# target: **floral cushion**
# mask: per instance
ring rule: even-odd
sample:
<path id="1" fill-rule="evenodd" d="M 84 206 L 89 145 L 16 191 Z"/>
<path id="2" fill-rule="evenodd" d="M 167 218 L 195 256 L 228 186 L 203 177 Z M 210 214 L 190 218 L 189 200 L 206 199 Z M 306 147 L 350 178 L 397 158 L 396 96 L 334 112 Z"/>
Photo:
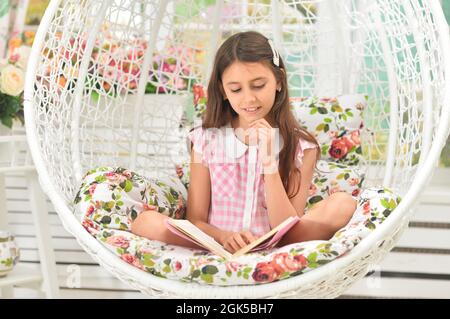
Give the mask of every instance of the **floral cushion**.
<path id="1" fill-rule="evenodd" d="M 358 168 L 359 167 L 320 160 L 317 163 L 317 167 L 314 172 L 307 201 L 307 208 L 310 208 L 314 204 L 336 192 L 345 192 L 352 195 L 356 199 L 361 192 L 361 188 L 365 177 L 365 174 Z"/>
<path id="2" fill-rule="evenodd" d="M 362 151 L 360 141 L 360 131 L 363 126 L 362 111 L 366 106 L 366 99 L 364 95 L 357 94 L 355 95 L 342 95 L 335 98 L 302 97 L 296 98 L 291 98 L 291 105 L 293 112 L 297 119 L 307 130 L 315 135 L 321 147 L 321 158 L 325 160 L 352 165 L 356 165 L 362 160 Z"/>
<path id="3" fill-rule="evenodd" d="M 123 168 L 98 168 L 87 173 L 82 186 L 75 199 L 75 212 L 88 232 L 124 261 L 146 272 L 168 279 L 216 285 L 242 285 L 266 283 L 302 274 L 319 267 L 345 254 L 381 224 L 390 214 L 400 202 L 400 198 L 388 189 L 378 188 L 368 189 L 362 192 L 354 215 L 348 224 L 340 230 L 329 240 L 317 240 L 293 244 L 260 252 L 251 253 L 228 261 L 207 251 L 171 245 L 137 236 L 129 232 L 131 221 L 151 203 L 165 204 L 160 212 L 176 218 L 184 218 L 184 211 L 180 204 L 185 202 L 179 195 L 186 193 L 182 185 L 176 182 L 176 178 L 169 178 L 164 182 L 144 178 Z"/>
<path id="4" fill-rule="evenodd" d="M 149 179 L 124 168 L 99 167 L 88 171 L 83 178 L 81 186 L 75 197 L 74 202 L 78 207 L 76 212 L 77 216 L 86 226 L 90 225 L 96 229 L 102 228 L 124 230 L 129 231 L 131 223 L 139 213 L 145 210 L 154 209 L 167 216 L 180 219 L 185 217 L 185 199 L 187 195 L 186 190 L 176 177 L 170 177 L 166 179 Z"/>

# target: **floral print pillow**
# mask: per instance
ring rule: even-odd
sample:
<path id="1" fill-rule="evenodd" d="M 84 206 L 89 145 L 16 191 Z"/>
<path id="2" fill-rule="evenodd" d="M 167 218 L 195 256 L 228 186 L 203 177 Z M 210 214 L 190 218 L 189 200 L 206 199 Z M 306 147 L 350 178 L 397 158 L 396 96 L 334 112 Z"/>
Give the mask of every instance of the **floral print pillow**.
<path id="1" fill-rule="evenodd" d="M 293 112 L 297 119 L 307 130 L 315 135 L 321 147 L 321 158 L 326 160 L 344 164 L 357 165 L 362 159 L 362 151 L 360 139 L 360 131 L 363 127 L 362 111 L 366 106 L 366 96 L 359 94 L 353 95 L 342 95 L 335 98 L 303 97 L 291 98 L 291 105 Z"/>
<path id="2" fill-rule="evenodd" d="M 193 282 L 205 285 L 253 285 L 282 280 L 308 272 L 328 263 L 346 254 L 386 220 L 400 202 L 400 197 L 388 189 L 376 188 L 364 190 L 358 200 L 356 211 L 352 219 L 329 240 L 319 240 L 297 243 L 260 252 L 250 253 L 232 260 L 228 260 L 204 250 L 181 247 L 151 240 L 132 234 L 129 230 L 134 214 L 140 212 L 147 203 L 146 199 L 153 197 L 154 188 L 130 171 L 119 169 L 101 168 L 94 171 L 84 179 L 85 183 L 76 198 L 75 212 L 82 217 L 82 223 L 88 232 L 123 261 L 141 270 L 163 278 L 185 282 Z M 159 202 L 171 203 L 171 207 L 177 207 L 177 201 L 168 193 L 163 192 Z M 116 205 L 102 204 L 95 208 L 96 201 L 109 203 L 112 197 L 121 199 L 125 204 Z M 116 223 L 100 221 L 112 221 L 123 216 L 124 227 L 117 227 Z M 136 192 L 131 191 L 126 181 L 130 181 L 137 180 Z M 184 192 L 176 185 L 173 190 L 179 194 Z M 95 212 L 86 214 L 93 203 Z M 161 213 L 170 213 L 165 208 Z M 161 186 L 166 189 L 167 183 Z M 110 176 L 115 178 L 101 178 Z M 97 177 L 98 182 L 94 183 Z"/>
<path id="3" fill-rule="evenodd" d="M 365 175 L 358 167 L 354 166 L 319 160 L 317 163 L 317 167 L 313 173 L 313 177 L 309 191 L 306 208 L 309 208 L 316 203 L 336 192 L 345 192 L 352 195 L 356 199 L 360 194 Z"/>
<path id="4" fill-rule="evenodd" d="M 122 167 L 98 167 L 87 172 L 83 178 L 81 186 L 74 199 L 75 209 L 78 218 L 91 233 L 103 229 L 115 229 L 129 231 L 132 221 L 143 211 L 153 209 L 163 214 L 173 218 L 181 219 L 185 217 L 187 192 L 176 177 L 169 177 L 165 179 L 157 179 L 147 178 Z"/>

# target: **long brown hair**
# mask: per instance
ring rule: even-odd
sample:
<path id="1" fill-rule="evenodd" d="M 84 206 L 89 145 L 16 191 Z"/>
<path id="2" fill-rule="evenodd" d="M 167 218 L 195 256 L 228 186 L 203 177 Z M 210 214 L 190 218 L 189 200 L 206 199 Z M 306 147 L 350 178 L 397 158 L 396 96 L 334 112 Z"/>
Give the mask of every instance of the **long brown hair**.
<path id="1" fill-rule="evenodd" d="M 231 122 L 232 119 L 238 116 L 231 106 L 228 99 L 224 100 L 222 85 L 222 75 L 226 68 L 236 61 L 245 62 L 261 62 L 272 70 L 277 82 L 281 83 L 281 91 L 277 91 L 273 107 L 267 117 L 269 122 L 272 127 L 278 128 L 283 138 L 284 145 L 279 155 L 279 171 L 286 192 L 288 192 L 291 175 L 300 174 L 300 170 L 295 165 L 295 153 L 300 137 L 319 146 L 314 136 L 304 129 L 295 118 L 290 108 L 287 80 L 284 62 L 280 57 L 278 67 L 273 62 L 273 53 L 267 38 L 263 35 L 254 31 L 248 31 L 235 34 L 227 39 L 220 47 L 216 54 L 213 68 L 207 90 L 208 101 L 206 111 L 203 117 L 202 128 L 219 128 Z M 292 194 L 288 194 L 289 198 L 295 197 L 299 190 L 301 184 L 297 184 Z M 320 150 L 317 154 L 317 161 L 320 155 Z"/>

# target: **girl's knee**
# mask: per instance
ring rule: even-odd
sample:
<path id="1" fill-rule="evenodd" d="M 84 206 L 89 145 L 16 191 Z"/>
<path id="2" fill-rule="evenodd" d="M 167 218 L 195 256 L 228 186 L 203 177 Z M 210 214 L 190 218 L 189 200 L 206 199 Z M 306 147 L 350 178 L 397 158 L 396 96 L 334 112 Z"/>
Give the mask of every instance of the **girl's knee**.
<path id="1" fill-rule="evenodd" d="M 168 217 L 159 213 L 155 211 L 144 211 L 137 216 L 135 220 L 131 224 L 131 232 L 136 235 L 148 238 L 154 240 L 160 240 L 164 236 L 163 232 L 166 230 L 165 221 Z"/>
<path id="2" fill-rule="evenodd" d="M 334 206 L 339 208 L 342 210 L 353 210 L 353 212 L 356 208 L 356 202 L 351 195 L 345 192 L 336 192 L 338 193 L 334 193 L 329 196 L 330 200 Z"/>
<path id="3" fill-rule="evenodd" d="M 334 194 L 330 195 L 329 208 L 329 213 L 333 216 L 328 216 L 332 223 L 333 227 L 339 229 L 347 224 L 353 215 L 356 209 L 356 202 L 351 195 L 344 192 L 334 193 Z"/>

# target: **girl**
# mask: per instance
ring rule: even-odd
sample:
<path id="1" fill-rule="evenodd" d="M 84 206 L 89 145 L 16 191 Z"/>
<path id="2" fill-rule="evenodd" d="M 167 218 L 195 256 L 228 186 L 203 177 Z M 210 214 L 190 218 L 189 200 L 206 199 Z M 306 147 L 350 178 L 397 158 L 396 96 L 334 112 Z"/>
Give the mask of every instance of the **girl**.
<path id="1" fill-rule="evenodd" d="M 259 237 L 289 217 L 297 215 L 302 219 L 282 238 L 281 245 L 311 240 L 327 240 L 348 222 L 356 208 L 356 201 L 347 193 L 335 193 L 313 206 L 305 216 L 304 211 L 314 168 L 320 153 L 318 143 L 312 135 L 303 129 L 295 119 L 290 109 L 286 74 L 283 61 L 269 39 L 257 32 L 250 31 L 236 34 L 227 39 L 218 50 L 208 88 L 208 105 L 203 124 L 189 133 L 191 143 L 190 185 L 188 190 L 187 219 L 212 237 L 232 253 Z M 131 226 L 132 232 L 138 235 L 172 244 L 193 247 L 198 246 L 171 233 L 165 225 L 166 216 L 150 210 L 140 213 Z"/>

